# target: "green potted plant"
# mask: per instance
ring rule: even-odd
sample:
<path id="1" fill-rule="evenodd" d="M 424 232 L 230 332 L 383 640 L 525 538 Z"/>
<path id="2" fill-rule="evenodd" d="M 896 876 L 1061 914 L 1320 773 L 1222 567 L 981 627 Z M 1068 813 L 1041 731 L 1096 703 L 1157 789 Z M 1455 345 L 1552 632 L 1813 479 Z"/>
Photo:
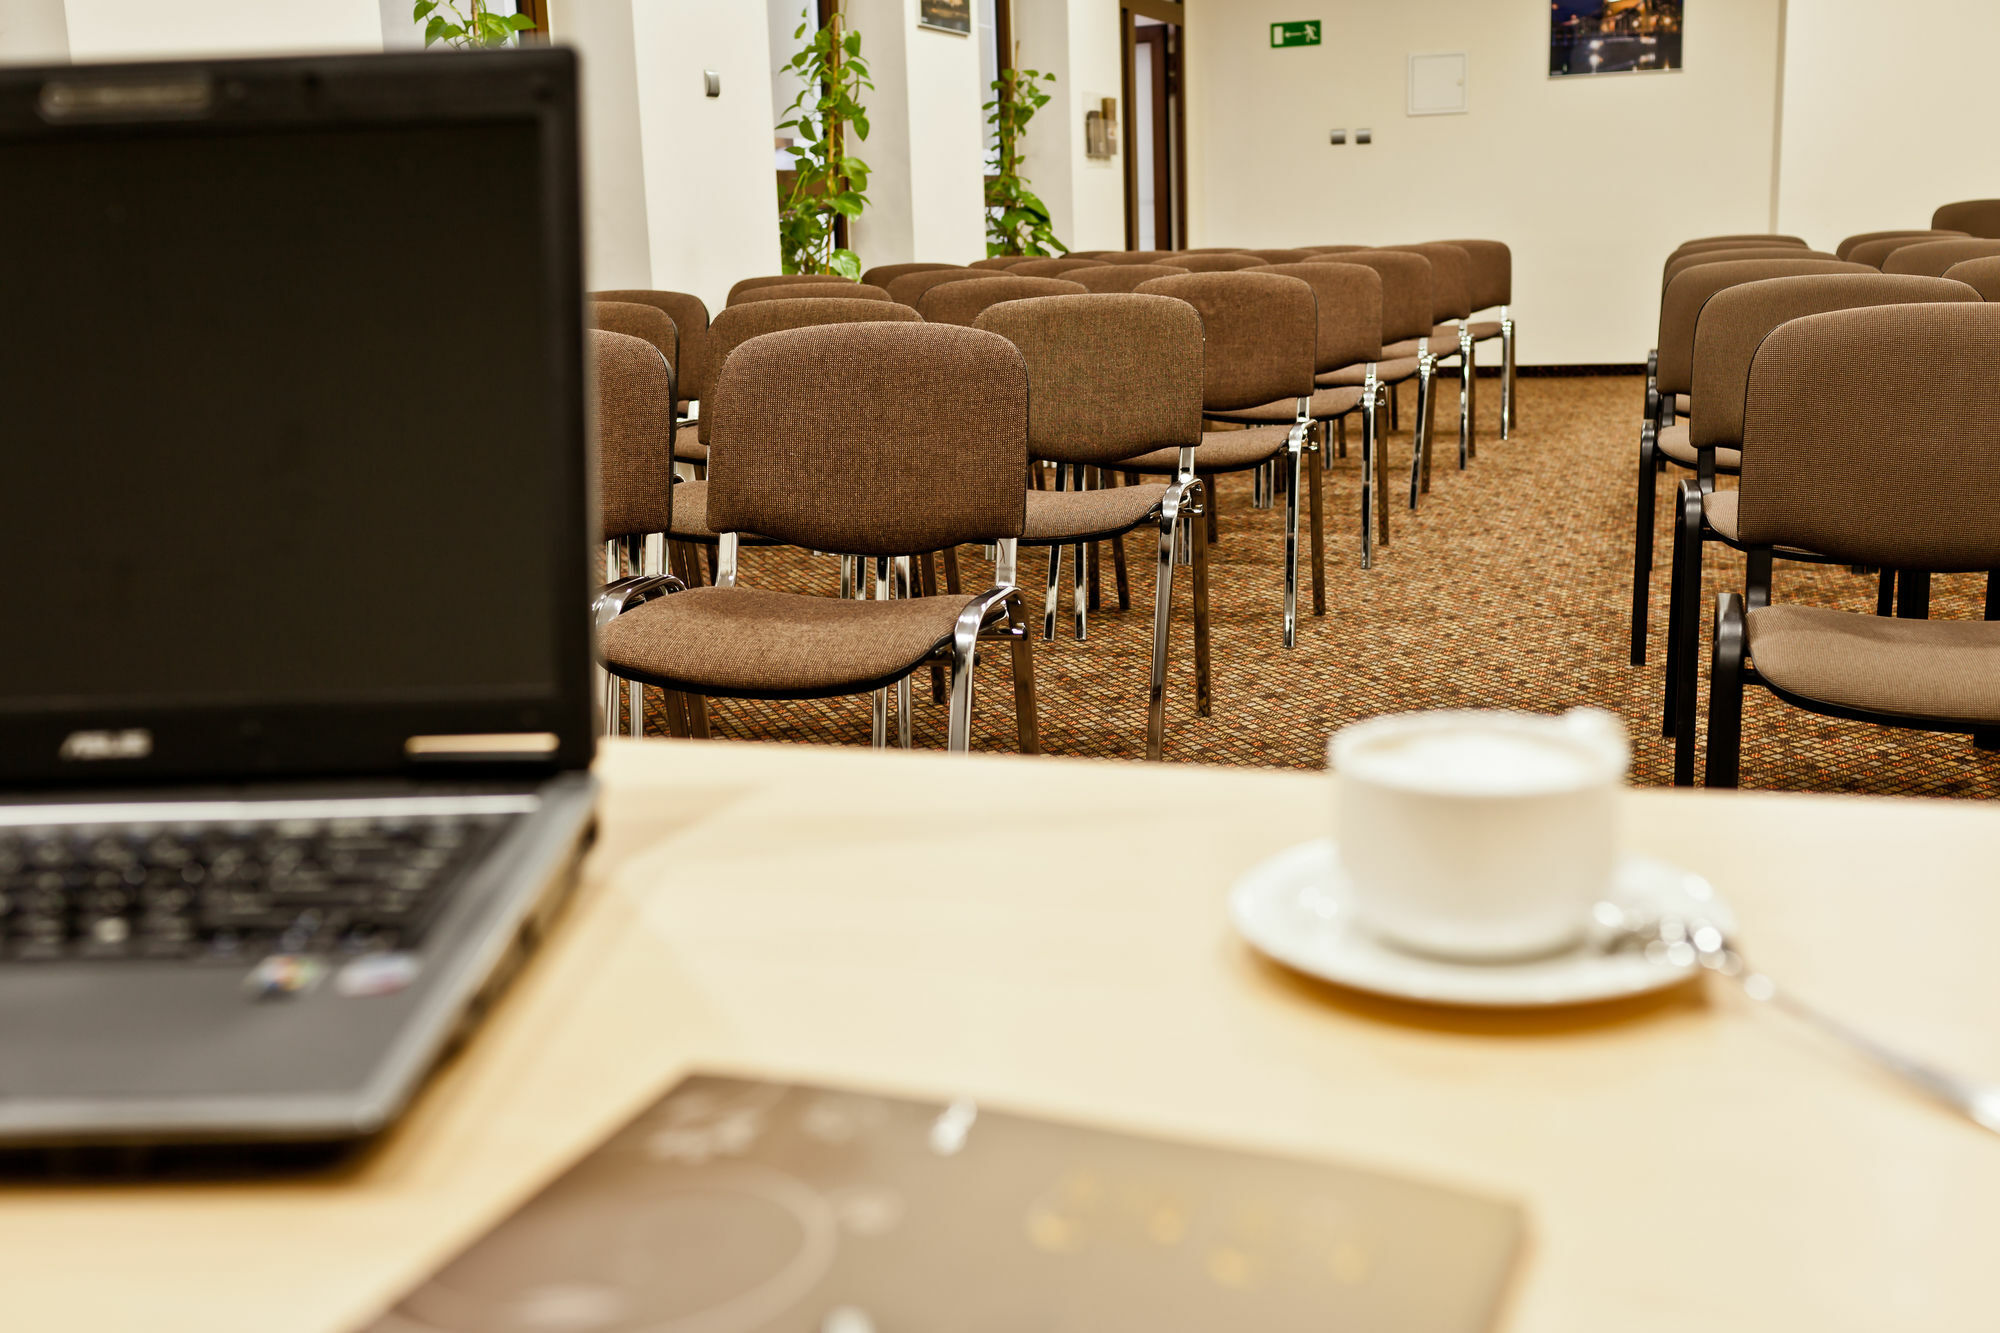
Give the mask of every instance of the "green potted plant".
<path id="1" fill-rule="evenodd" d="M 426 48 L 440 42 L 452 47 L 463 49 L 503 46 L 519 32 L 534 30 L 534 19 L 524 14 L 497 14 L 489 11 L 486 0 L 467 0 L 466 8 L 461 10 L 458 0 L 416 0 L 413 11 L 413 22 L 424 25 L 424 44 Z"/>
<path id="2" fill-rule="evenodd" d="M 862 51 L 860 34 L 847 28 L 844 0 L 837 0 L 825 25 L 815 29 L 807 16 L 793 35 L 806 43 L 784 65 L 803 85 L 777 129 L 793 131 L 794 180 L 780 204 L 780 236 L 784 273 L 830 273 L 856 279 L 862 270 L 859 255 L 843 244 L 845 226 L 865 209 L 869 167 L 849 151 L 850 139 L 865 140 L 870 127 L 860 94 L 874 87 Z"/>
<path id="3" fill-rule="evenodd" d="M 1069 248 L 1056 237 L 1046 205 L 1033 193 L 1020 169 L 1026 128 L 1037 111 L 1052 99 L 1041 88 L 1042 81 L 1055 82 L 1055 76 L 1033 69 L 1004 68 L 991 86 L 996 98 L 985 104 L 988 122 L 997 130 L 994 166 L 986 181 L 985 197 L 988 255 L 1054 256 L 1067 253 Z"/>

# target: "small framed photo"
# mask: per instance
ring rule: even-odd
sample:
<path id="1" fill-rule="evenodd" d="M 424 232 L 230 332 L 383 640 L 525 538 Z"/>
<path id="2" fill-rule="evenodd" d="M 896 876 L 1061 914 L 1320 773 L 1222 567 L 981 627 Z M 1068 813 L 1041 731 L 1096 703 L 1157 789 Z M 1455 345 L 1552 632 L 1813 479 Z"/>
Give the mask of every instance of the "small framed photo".
<path id="1" fill-rule="evenodd" d="M 920 0 L 918 27 L 962 35 L 970 35 L 972 24 L 970 0 Z"/>

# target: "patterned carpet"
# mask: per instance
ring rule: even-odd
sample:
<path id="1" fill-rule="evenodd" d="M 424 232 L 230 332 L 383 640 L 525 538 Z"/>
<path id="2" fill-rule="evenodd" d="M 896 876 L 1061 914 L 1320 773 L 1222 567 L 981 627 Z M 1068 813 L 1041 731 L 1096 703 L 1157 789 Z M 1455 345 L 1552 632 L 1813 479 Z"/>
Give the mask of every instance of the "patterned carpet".
<path id="1" fill-rule="evenodd" d="M 1507 444 L 1497 440 L 1498 384 L 1480 383 L 1481 454 L 1464 474 L 1454 467 L 1456 383 L 1446 383 L 1433 488 L 1414 515 L 1401 500 L 1392 507 L 1392 541 L 1368 572 L 1358 568 L 1358 449 L 1330 462 L 1326 478 L 1328 615 L 1314 619 L 1303 567 L 1299 646 L 1281 646 L 1283 508 L 1253 510 L 1248 473 L 1222 481 L 1219 543 L 1211 550 L 1214 715 L 1198 719 L 1193 710 L 1192 624 L 1185 570 L 1177 590 L 1168 689 L 1167 760 L 1307 768 L 1323 766 L 1327 734 L 1356 719 L 1411 709 L 1502 707 L 1545 712 L 1592 704 L 1623 715 L 1633 737 L 1635 782 L 1668 782 L 1672 752 L 1658 735 L 1672 488 L 1685 473 L 1662 478 L 1653 587 L 1654 650 L 1645 669 L 1627 663 L 1636 434 L 1644 387 L 1637 378 L 1521 379 L 1520 428 Z M 1743 785 L 1773 790 L 2000 797 L 2000 755 L 1976 752 L 1968 739 L 1878 728 L 1801 713 L 1752 688 L 1745 703 Z M 1129 544 L 1133 610 L 1116 612 L 1106 546 L 1103 602 L 1082 644 L 1068 634 L 1068 592 L 1056 642 L 1034 641 L 1042 744 L 1052 754 L 1139 759 L 1144 753 L 1146 681 L 1154 571 L 1146 542 Z M 866 697 L 794 703 L 712 701 L 713 728 L 718 737 L 867 744 L 871 707 Z M 1875 582 L 1836 568 L 1779 564 L 1776 599 L 1872 611 Z M 744 583 L 830 593 L 838 585 L 835 561 L 787 549 L 745 551 Z M 983 656 L 977 675 L 976 749 L 1013 750 L 1010 676 L 1004 651 Z M 1932 615 L 1974 619 L 1982 613 L 1983 577 L 1937 578 Z M 919 675 L 915 709 L 916 744 L 942 749 L 946 716 Z M 1710 546 L 1704 603 L 1742 580 L 1741 556 Z M 1023 552 L 1023 578 L 1038 616 L 1046 556 Z M 985 587 L 991 570 L 970 547 L 961 554 L 966 587 Z M 1390 468 L 1408 468 L 1408 418 L 1387 449 Z"/>

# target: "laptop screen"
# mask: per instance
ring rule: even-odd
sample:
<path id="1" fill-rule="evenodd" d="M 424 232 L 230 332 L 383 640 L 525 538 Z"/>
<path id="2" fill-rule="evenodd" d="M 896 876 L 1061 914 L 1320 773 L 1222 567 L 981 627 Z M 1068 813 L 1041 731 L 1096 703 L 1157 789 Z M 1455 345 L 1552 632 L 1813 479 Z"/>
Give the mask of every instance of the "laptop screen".
<path id="1" fill-rule="evenodd" d="M 0 254 L 0 431 L 7 459 L 0 578 L 0 721 L 53 716 L 116 728 L 158 717 L 206 718 L 211 729 L 241 732 L 243 719 L 289 720 L 250 767 L 308 770 L 394 763 L 397 753 L 339 758 L 341 719 L 375 718 L 383 748 L 416 733 L 563 730 L 585 658 L 580 371 L 562 368 L 562 348 L 580 343 L 574 234 L 563 234 L 546 125 L 530 114 L 398 115 L 392 70 L 421 63 L 448 103 L 453 63 L 375 61 L 373 78 L 342 114 L 217 117 L 184 124 L 88 125 L 69 132 L 0 137 Z M 319 83 L 338 92 L 343 62 Z"/>

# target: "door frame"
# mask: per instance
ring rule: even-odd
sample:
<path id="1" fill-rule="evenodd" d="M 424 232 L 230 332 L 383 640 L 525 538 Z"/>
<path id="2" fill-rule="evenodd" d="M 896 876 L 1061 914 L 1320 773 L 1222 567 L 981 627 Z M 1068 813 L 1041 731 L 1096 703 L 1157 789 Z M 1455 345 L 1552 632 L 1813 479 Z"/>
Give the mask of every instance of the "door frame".
<path id="1" fill-rule="evenodd" d="M 1134 78 L 1137 17 L 1149 17 L 1173 26 L 1162 40 L 1164 59 L 1156 66 L 1155 86 L 1167 91 L 1173 109 L 1166 143 L 1155 142 L 1155 249 L 1176 249 L 1187 243 L 1186 94 L 1186 21 L 1184 5 L 1173 0 L 1122 0 L 1120 13 L 1121 35 L 1121 90 L 1124 101 L 1124 121 L 1125 249 L 1138 249 L 1136 130 L 1137 122 Z M 1165 227 L 1158 225 L 1160 204 L 1170 205 Z"/>

